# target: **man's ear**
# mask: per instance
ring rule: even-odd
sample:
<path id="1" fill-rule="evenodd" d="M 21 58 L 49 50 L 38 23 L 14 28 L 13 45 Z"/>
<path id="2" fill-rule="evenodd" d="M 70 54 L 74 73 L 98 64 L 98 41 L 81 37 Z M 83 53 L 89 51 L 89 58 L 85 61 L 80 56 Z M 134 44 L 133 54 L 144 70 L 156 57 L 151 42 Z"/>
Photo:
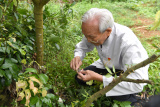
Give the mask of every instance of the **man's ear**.
<path id="1" fill-rule="evenodd" d="M 108 37 L 111 33 L 112 31 L 112 29 L 111 28 L 107 28 L 105 32 Z"/>

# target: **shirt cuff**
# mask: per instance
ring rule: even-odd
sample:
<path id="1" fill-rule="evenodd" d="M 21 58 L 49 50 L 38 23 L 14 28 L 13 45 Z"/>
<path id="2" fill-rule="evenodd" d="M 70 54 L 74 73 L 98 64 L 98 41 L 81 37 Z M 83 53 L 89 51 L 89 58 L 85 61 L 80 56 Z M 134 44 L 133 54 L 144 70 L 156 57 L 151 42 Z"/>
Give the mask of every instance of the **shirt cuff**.
<path id="1" fill-rule="evenodd" d="M 111 83 L 114 77 L 110 76 L 112 77 L 106 78 L 104 75 L 103 78 L 103 85 L 104 87 L 109 85 L 109 83 Z"/>

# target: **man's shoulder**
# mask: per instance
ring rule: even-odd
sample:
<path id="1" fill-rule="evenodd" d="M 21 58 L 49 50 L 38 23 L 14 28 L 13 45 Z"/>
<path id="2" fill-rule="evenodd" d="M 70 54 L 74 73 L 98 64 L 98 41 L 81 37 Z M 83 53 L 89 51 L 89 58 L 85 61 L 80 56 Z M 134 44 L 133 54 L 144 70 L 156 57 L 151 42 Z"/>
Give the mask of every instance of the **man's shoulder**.
<path id="1" fill-rule="evenodd" d="M 133 33 L 131 29 L 130 28 L 126 26 L 121 24 L 116 23 L 114 24 L 115 26 L 116 31 L 118 31 L 117 34 L 118 32 L 125 33 L 131 33 L 132 32 Z"/>
<path id="2" fill-rule="evenodd" d="M 124 42 L 121 44 L 127 43 L 128 44 L 132 44 L 134 42 L 140 41 L 138 39 L 131 29 L 126 26 L 116 23 L 115 22 L 115 27 L 114 32 L 115 30 L 116 39 L 117 37 L 119 41 Z"/>

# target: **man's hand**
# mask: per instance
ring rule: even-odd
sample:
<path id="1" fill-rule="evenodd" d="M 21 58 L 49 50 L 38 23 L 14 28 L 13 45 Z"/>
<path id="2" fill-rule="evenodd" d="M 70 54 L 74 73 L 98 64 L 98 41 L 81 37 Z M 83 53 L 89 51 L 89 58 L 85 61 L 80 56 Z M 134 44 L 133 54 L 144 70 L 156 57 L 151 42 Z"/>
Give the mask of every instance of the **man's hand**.
<path id="1" fill-rule="evenodd" d="M 102 82 L 103 80 L 103 76 L 93 71 L 89 70 L 83 71 L 85 70 L 78 72 L 78 76 L 77 77 L 82 80 L 85 81 L 95 80 L 100 81 Z"/>
<path id="2" fill-rule="evenodd" d="M 80 67 L 82 64 L 82 62 L 79 56 L 78 56 L 74 58 L 73 58 L 70 64 L 70 66 L 73 70 L 77 71 Z"/>

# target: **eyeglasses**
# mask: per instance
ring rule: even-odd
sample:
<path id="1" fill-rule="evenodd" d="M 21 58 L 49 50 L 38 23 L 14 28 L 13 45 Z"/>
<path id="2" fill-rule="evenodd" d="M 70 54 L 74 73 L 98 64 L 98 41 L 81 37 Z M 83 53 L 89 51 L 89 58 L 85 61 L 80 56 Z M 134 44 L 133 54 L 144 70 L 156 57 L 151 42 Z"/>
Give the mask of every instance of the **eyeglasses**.
<path id="1" fill-rule="evenodd" d="M 103 34 L 95 41 L 94 41 L 91 39 L 88 38 L 86 39 L 92 43 L 98 43 L 101 38 Z"/>

